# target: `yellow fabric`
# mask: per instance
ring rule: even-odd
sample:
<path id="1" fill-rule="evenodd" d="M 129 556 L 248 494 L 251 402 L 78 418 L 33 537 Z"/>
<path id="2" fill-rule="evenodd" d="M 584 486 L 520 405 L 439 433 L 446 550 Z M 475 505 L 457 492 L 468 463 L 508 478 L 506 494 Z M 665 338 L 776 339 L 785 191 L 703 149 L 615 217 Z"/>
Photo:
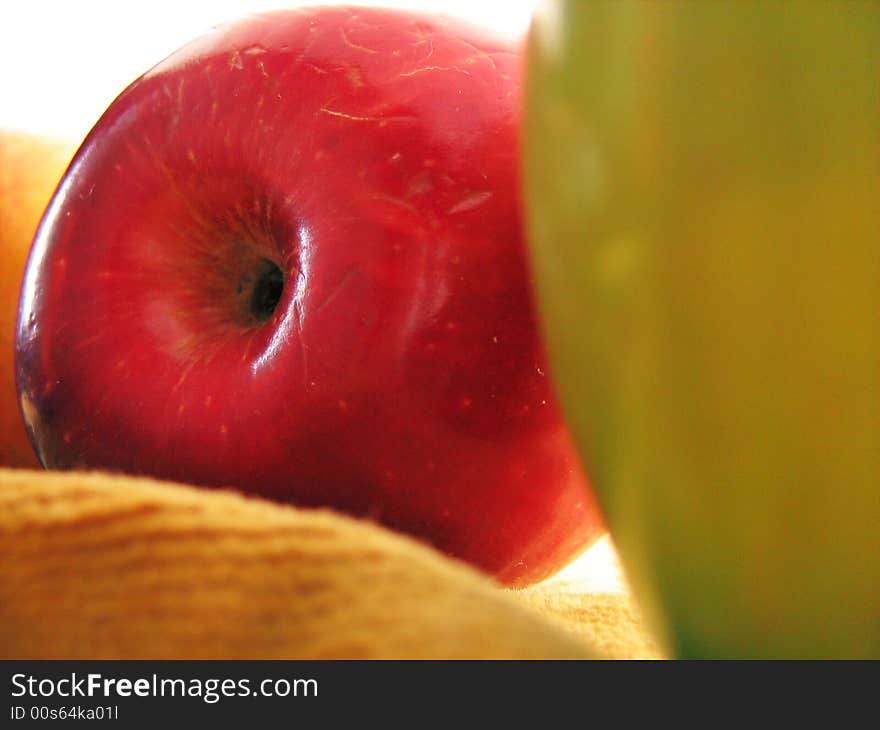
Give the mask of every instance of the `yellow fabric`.
<path id="1" fill-rule="evenodd" d="M 475 571 L 423 545 L 368 522 L 347 518 L 329 511 L 298 510 L 224 492 L 99 473 L 64 473 L 0 469 L 0 659 L 397 658 L 533 659 L 554 658 L 656 658 L 660 655 L 638 618 L 627 595 L 580 593 L 562 584 L 549 583 L 524 591 L 505 590 Z"/>
<path id="2" fill-rule="evenodd" d="M 596 654 L 604 658 L 635 660 L 664 658 L 664 654 L 646 627 L 630 596 L 626 593 L 615 592 L 601 593 L 582 591 L 580 584 L 550 583 L 520 592 L 521 598 L 546 619 L 553 621 L 569 634 L 579 638 L 589 645 Z"/>

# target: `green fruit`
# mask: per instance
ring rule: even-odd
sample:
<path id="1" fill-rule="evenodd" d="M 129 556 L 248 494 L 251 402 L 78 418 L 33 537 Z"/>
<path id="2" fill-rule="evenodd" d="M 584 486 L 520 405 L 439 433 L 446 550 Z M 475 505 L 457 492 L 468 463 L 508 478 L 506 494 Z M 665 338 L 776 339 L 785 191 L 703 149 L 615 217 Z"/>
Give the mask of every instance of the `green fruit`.
<path id="1" fill-rule="evenodd" d="M 548 3 L 538 12 L 530 35 L 525 146 L 527 220 L 538 294 L 557 385 L 629 579 L 671 654 L 681 657 L 880 657 L 880 129 L 880 2 L 651 2 L 562 0 Z"/>

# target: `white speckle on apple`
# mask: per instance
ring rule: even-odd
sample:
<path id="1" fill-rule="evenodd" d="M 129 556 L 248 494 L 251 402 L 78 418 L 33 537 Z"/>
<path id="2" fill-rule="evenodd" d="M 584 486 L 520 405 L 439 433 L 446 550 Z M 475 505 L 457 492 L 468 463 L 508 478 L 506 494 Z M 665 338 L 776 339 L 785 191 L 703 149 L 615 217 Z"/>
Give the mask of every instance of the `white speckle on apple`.
<path id="1" fill-rule="evenodd" d="M 428 66 L 419 68 L 406 72 L 400 73 L 399 77 L 411 77 L 422 73 L 436 71 L 450 71 L 463 74 L 467 76 L 471 76 L 470 72 L 464 69 L 444 66 Z M 460 89 L 458 93 L 462 93 Z"/>
<path id="2" fill-rule="evenodd" d="M 379 52 L 375 49 L 374 49 L 359 45 L 351 41 L 345 29 L 346 28 L 340 28 L 341 35 L 345 44 L 354 49 L 362 51 L 371 54 L 375 54 Z M 352 20 L 356 20 L 356 16 L 352 16 Z"/>
<path id="3" fill-rule="evenodd" d="M 466 194 L 453 206 L 448 211 L 449 214 L 453 214 L 468 211 L 486 203 L 493 195 L 491 191 L 471 191 Z"/>

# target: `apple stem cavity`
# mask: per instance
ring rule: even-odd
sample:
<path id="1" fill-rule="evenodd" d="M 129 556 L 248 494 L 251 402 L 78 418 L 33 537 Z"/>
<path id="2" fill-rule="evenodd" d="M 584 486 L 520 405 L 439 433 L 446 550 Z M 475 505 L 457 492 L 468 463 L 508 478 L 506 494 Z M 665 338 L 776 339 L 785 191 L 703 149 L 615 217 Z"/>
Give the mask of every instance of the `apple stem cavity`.
<path id="1" fill-rule="evenodd" d="M 258 264 L 255 281 L 250 299 L 249 312 L 257 322 L 265 322 L 274 314 L 284 290 L 284 276 L 282 271 L 276 263 L 268 259 L 261 259 Z"/>

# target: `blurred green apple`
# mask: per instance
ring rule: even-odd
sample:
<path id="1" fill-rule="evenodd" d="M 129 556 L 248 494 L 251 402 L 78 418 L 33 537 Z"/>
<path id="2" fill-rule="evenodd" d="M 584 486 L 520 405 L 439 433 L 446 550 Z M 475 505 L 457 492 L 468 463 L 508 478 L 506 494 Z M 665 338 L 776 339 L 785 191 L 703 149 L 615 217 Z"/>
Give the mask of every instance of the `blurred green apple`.
<path id="1" fill-rule="evenodd" d="M 880 2 L 691 1 L 561 0 L 540 7 L 529 38 L 525 155 L 529 235 L 541 311 L 558 388 L 635 594 L 672 655 L 680 657 L 880 657 L 880 177 Z"/>

